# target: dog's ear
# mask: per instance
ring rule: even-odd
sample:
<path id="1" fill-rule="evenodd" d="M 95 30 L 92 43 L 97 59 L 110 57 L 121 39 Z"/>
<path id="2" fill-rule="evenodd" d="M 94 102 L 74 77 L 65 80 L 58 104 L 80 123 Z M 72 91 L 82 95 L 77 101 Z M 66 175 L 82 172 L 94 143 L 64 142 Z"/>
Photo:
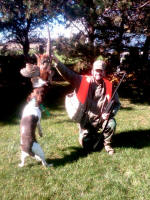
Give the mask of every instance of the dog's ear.
<path id="1" fill-rule="evenodd" d="M 28 95 L 27 100 L 28 103 L 33 97 L 33 94 L 31 93 L 32 94 Z"/>
<path id="2" fill-rule="evenodd" d="M 28 103 L 31 99 L 31 95 L 32 94 L 28 95 L 27 100 Z"/>
<path id="3" fill-rule="evenodd" d="M 29 94 L 27 98 L 27 102 L 28 102 L 33 98 L 35 97 L 35 94 L 33 89 L 32 93 Z"/>

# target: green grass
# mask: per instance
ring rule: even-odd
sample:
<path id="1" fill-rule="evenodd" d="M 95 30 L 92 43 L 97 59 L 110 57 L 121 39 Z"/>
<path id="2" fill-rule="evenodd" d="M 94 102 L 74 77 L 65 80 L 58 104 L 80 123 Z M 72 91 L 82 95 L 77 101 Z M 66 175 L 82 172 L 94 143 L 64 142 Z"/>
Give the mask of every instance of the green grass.
<path id="1" fill-rule="evenodd" d="M 20 151 L 19 144 L 20 140 L 19 133 L 19 117 L 13 120 L 15 122 L 0 123 L 0 195 L 0 199 L 5 200 L 20 200 L 29 199 L 40 200 L 44 199 L 59 200 L 137 200 L 150 200 L 150 168 L 150 121 L 149 116 L 150 106 L 142 104 L 133 104 L 127 99 L 121 99 L 122 107 L 116 118 L 118 126 L 113 141 L 113 145 L 116 152 L 113 156 L 109 156 L 103 148 L 100 152 L 95 152 L 88 154 L 84 152 L 78 143 L 78 127 L 74 122 L 70 121 L 64 109 L 63 103 L 58 105 L 56 102 L 55 106 L 50 105 L 48 108 L 51 114 L 48 119 L 44 113 L 43 114 L 42 124 L 44 135 L 41 139 L 37 135 L 37 138 L 45 153 L 48 162 L 53 163 L 53 167 L 45 168 L 38 162 L 30 158 L 27 159 L 25 167 L 21 168 L 17 167 L 20 160 Z"/>

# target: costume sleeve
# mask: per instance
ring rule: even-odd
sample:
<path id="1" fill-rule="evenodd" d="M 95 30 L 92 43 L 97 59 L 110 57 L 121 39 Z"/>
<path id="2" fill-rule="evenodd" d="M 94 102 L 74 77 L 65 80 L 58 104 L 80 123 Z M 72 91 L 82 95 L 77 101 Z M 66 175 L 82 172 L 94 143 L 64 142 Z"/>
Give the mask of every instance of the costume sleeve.
<path id="1" fill-rule="evenodd" d="M 71 83 L 72 86 L 78 90 L 79 87 L 81 82 L 82 76 L 71 70 L 62 63 L 59 61 L 57 61 L 57 65 L 55 67 L 60 75 L 66 80 Z"/>

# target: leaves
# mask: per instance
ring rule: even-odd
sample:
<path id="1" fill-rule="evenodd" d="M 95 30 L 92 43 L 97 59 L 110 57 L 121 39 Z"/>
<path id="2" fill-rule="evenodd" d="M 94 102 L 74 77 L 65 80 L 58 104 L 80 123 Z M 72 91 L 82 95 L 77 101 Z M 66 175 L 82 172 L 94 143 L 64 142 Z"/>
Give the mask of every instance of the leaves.
<path id="1" fill-rule="evenodd" d="M 51 18 L 52 12 L 49 16 L 49 11 L 46 9 L 49 4 L 50 7 L 50 1 L 48 5 L 47 0 L 45 5 L 42 0 L 37 0 L 39 1 L 33 0 L 28 0 L 12 1 L 8 1 L 4 0 L 0 2 L 0 11 L 2 18 L 1 25 L 0 23 L 1 30 L 6 31 L 8 35 L 9 32 L 9 37 L 13 36 L 23 47 L 24 51 L 24 54 L 28 54 L 29 48 L 29 38 L 30 32 L 38 27 L 49 19 Z"/>

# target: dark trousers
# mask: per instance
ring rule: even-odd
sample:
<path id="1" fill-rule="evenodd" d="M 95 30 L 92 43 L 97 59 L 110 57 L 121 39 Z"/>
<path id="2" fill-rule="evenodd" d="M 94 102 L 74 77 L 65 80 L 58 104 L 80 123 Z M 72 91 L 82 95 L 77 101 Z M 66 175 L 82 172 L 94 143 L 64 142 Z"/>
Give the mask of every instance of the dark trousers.
<path id="1" fill-rule="evenodd" d="M 98 132 L 102 132 L 105 126 L 106 122 L 105 120 L 101 126 L 101 129 L 98 129 L 94 127 L 93 126 L 88 124 L 86 127 L 82 127 L 81 123 L 80 125 L 79 123 L 79 142 L 83 148 L 92 149 L 93 149 L 93 147 L 99 138 L 100 137 L 100 133 Z M 112 117 L 109 121 L 105 130 L 102 137 L 103 139 L 104 146 L 111 145 L 112 139 L 112 135 L 113 137 L 116 127 L 116 120 L 113 118 Z"/>

